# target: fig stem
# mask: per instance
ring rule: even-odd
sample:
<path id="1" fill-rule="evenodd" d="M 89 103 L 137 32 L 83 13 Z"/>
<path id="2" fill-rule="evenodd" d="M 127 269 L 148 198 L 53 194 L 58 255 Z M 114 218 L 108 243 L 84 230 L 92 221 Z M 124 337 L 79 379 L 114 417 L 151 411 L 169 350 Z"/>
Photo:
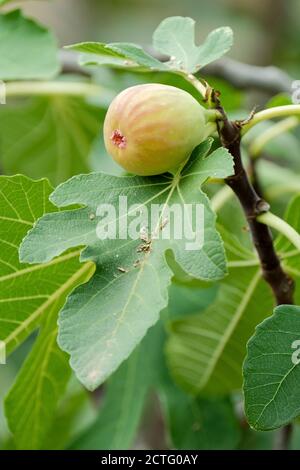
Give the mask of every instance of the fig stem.
<path id="1" fill-rule="evenodd" d="M 218 120 L 222 119 L 222 115 L 219 110 L 215 109 L 206 109 L 205 111 L 206 121 L 209 122 L 215 122 Z"/>
<path id="2" fill-rule="evenodd" d="M 246 134 L 249 130 L 257 124 L 266 120 L 270 120 L 270 119 L 283 117 L 290 116 L 299 116 L 300 120 L 300 105 L 286 105 L 284 106 L 280 106 L 271 108 L 255 113 L 249 122 L 242 127 L 241 134 L 242 136 Z"/>
<path id="3" fill-rule="evenodd" d="M 207 86 L 203 85 L 193 74 L 184 74 L 184 78 L 193 85 L 196 90 L 201 94 L 204 99 L 205 101 L 207 97 Z"/>
<path id="4" fill-rule="evenodd" d="M 283 235 L 300 251 L 300 234 L 290 225 L 285 221 L 271 212 L 267 212 L 258 216 L 257 219 L 260 223 L 263 223 L 276 230 Z"/>

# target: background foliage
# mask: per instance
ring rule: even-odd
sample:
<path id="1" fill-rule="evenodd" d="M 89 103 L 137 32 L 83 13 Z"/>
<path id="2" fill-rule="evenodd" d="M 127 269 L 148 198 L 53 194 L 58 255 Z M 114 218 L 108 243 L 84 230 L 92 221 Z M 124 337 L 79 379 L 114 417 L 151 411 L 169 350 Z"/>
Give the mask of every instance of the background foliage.
<path id="1" fill-rule="evenodd" d="M 231 26 L 236 35 L 231 57 L 260 65 L 277 64 L 296 77 L 299 72 L 299 48 L 295 46 L 299 33 L 299 2 L 270 1 L 218 0 L 214 2 L 126 0 L 128 1 L 0 2 L 0 79 L 7 81 L 7 104 L 0 107 L 0 333 L 10 355 L 6 366 L 0 364 L 0 443 L 2 449 L 94 449 L 147 448 L 208 449 L 271 448 L 277 431 L 269 431 L 298 417 L 299 398 L 288 401 L 288 395 L 297 396 L 298 368 L 273 358 L 278 377 L 270 377 L 265 357 L 280 345 L 280 355 L 290 354 L 290 345 L 299 332 L 297 307 L 279 308 L 271 318 L 274 302 L 270 289 L 263 280 L 238 201 L 231 197 L 218 210 L 217 233 L 214 215 L 206 197 L 211 197 L 213 209 L 221 183 L 207 184 L 208 177 L 223 178 L 232 173 L 232 161 L 225 150 L 215 150 L 209 141 L 198 149 L 176 191 L 161 178 L 120 177 L 122 173 L 106 155 L 101 136 L 101 128 L 109 100 L 123 88 L 139 83 L 158 82 L 179 86 L 201 99 L 182 72 L 195 72 L 227 52 L 232 44 Z M 90 230 L 98 222 L 92 218 L 98 197 L 113 199 L 139 184 L 138 198 L 145 201 L 157 197 L 157 188 L 162 191 L 160 202 L 173 190 L 172 197 L 204 201 L 210 225 L 207 237 L 211 244 L 210 251 L 201 252 L 191 261 L 175 243 L 159 247 L 160 254 L 167 252 L 166 260 L 152 254 L 141 261 L 145 269 L 115 276 L 118 265 L 132 266 L 135 261 L 121 244 L 99 247 Z M 299 196 L 287 207 L 289 201 L 300 192 L 299 132 L 295 125 L 265 146 L 256 167 L 262 191 L 276 213 L 285 218 L 299 232 Z M 241 90 L 211 73 L 205 78 L 222 93 L 222 103 L 232 116 L 246 116 L 253 105 L 274 106 L 291 101 L 287 94 L 274 98 L 271 91 Z M 295 279 L 299 279 L 299 252 L 281 236 L 275 241 L 285 268 Z M 61 67 L 61 46 L 78 43 L 67 51 L 80 54 L 80 63 L 86 68 Z M 242 147 L 246 163 L 251 155 L 253 141 L 272 125 L 268 122 L 253 128 Z M 248 348 L 245 366 L 246 414 L 253 431 L 247 424 L 242 409 L 242 365 Z M 168 19 L 157 29 L 152 42 L 152 33 L 163 18 L 176 15 L 196 18 L 195 43 L 192 20 Z M 177 58 L 164 64 L 151 57 L 155 47 L 156 52 Z M 296 420 L 290 447 L 299 448 L 299 428 Z M 99 315 L 110 319 L 98 330 Z M 295 319 L 291 327 L 283 322 L 286 315 Z M 105 370 L 94 373 L 105 357 Z M 170 29 L 177 31 L 175 43 L 169 36 Z M 111 251 L 117 251 L 120 257 L 112 262 Z M 57 321 L 61 307 L 59 343 Z M 255 377 L 258 365 L 265 374 Z M 246 346 L 258 323 L 256 336 Z M 228 275 L 222 279 L 226 271 L 225 254 L 228 262 Z M 45 81 L 50 84 L 47 94 L 43 88 Z M 295 299 L 299 305 L 299 284 Z M 124 317 L 128 323 L 119 329 Z M 270 20 L 269 9 L 276 11 Z M 67 365 L 70 353 L 72 369 Z M 265 393 L 255 393 L 261 386 Z M 126 333 L 128 325 L 135 331 Z M 21 263 L 18 251 L 21 243 Z"/>

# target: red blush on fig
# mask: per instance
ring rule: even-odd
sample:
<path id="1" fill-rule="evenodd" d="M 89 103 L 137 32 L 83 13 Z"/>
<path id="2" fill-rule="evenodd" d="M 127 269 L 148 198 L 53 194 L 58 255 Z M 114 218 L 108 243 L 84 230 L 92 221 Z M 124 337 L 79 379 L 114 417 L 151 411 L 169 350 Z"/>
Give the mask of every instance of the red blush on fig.
<path id="1" fill-rule="evenodd" d="M 126 147 L 127 142 L 126 138 L 121 132 L 119 129 L 117 129 L 113 131 L 110 137 L 110 138 L 114 145 L 121 149 Z"/>

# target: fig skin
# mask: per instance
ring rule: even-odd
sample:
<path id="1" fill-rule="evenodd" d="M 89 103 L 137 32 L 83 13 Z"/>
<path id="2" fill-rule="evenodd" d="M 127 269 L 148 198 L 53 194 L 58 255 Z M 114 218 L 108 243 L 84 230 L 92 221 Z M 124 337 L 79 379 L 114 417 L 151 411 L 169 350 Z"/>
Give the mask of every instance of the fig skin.
<path id="1" fill-rule="evenodd" d="M 144 84 L 128 88 L 115 97 L 108 109 L 104 123 L 104 139 L 106 150 L 116 162 L 128 172 L 143 176 L 157 175 L 175 169 L 189 157 L 193 149 L 206 138 L 206 122 L 205 109 L 188 93 L 175 87 L 161 84 Z"/>

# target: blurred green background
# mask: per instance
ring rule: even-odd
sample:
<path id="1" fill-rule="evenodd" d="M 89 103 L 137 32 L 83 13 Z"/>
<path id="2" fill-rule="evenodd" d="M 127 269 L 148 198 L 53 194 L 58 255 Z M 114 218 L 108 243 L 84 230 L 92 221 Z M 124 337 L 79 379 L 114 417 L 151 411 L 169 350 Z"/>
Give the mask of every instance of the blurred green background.
<path id="1" fill-rule="evenodd" d="M 134 42 L 148 48 L 155 28 L 165 17 L 177 15 L 193 17 L 196 22 L 196 41 L 200 43 L 212 29 L 227 25 L 234 30 L 235 43 L 229 57 L 254 65 L 276 65 L 288 72 L 295 78 L 300 78 L 300 0 L 154 0 L 150 2 L 145 0 L 23 0 L 9 3 L 2 11 L 7 11 L 20 6 L 25 14 L 33 17 L 54 31 L 60 46 L 83 41 L 124 42 Z M 112 97 L 109 93 L 105 102 L 99 105 L 67 97 L 58 100 L 54 97 L 30 98 L 13 101 L 6 107 L 2 107 L 0 115 L 0 161 L 4 174 L 23 173 L 33 178 L 48 177 L 54 185 L 76 174 L 92 170 L 117 171 L 105 154 L 101 138 L 101 127 L 107 104 Z M 283 213 L 289 195 L 289 188 L 284 188 L 278 201 L 278 181 L 282 179 L 282 167 L 278 165 L 270 170 L 271 159 L 286 167 L 287 179 L 298 178 L 300 170 L 298 130 L 281 136 L 266 149 L 267 158 L 260 162 L 261 183 L 276 212 Z M 218 286 L 206 289 L 183 279 L 177 273 L 177 283 L 173 283 L 170 290 L 169 314 L 176 318 L 201 312 L 214 301 Z M 63 405 L 56 418 L 56 424 L 69 423 L 70 433 L 76 434 L 77 427 L 84 428 L 94 420 L 97 412 L 97 407 L 75 381 L 70 386 L 67 397 L 72 409 L 67 417 L 68 409 Z M 266 103 L 272 97 L 256 93 L 254 97 L 247 92 L 237 90 L 221 81 L 212 81 L 214 85 L 222 90 L 222 99 L 226 109 L 246 117 L 253 105 Z M 142 425 L 134 446 L 144 448 L 161 448 L 166 445 L 161 415 L 153 398 L 149 407 L 146 426 Z M 96 80 L 99 84 L 109 88 L 115 93 L 127 86 L 144 81 L 168 81 L 170 77 L 152 74 L 139 75 L 102 69 L 97 72 Z M 233 443 L 223 442 L 225 434 L 220 426 L 221 439 L 223 447 L 267 448 L 271 446 L 271 433 L 254 433 L 245 426 L 242 430 L 242 437 L 234 430 Z M 245 230 L 245 222 L 236 200 L 231 200 L 219 216 L 219 222 L 231 231 L 234 222 L 237 237 L 249 244 L 249 235 Z M 9 367 L 1 370 L 2 387 L 0 394 L 2 400 L 31 345 L 31 338 L 13 357 Z M 0 409 L 0 438 L 6 447 L 11 445 L 2 411 Z M 52 443 L 47 447 L 61 448 L 75 437 L 67 434 L 66 442 Z M 183 401 L 187 398 L 175 388 L 170 394 Z M 220 186 L 216 186 L 208 191 L 213 195 Z M 182 447 L 181 436 L 177 436 L 178 448 Z M 236 408 L 240 411 L 240 398 L 238 394 Z M 176 86 L 184 86 L 177 77 Z M 82 399 L 87 409 L 82 412 Z M 82 77 L 74 77 L 74 80 L 86 80 Z M 73 80 L 71 76 L 63 79 Z"/>
<path id="2" fill-rule="evenodd" d="M 209 1 L 199 0 L 129 0 L 73 0 L 31 1 L 13 2 L 13 6 L 21 4 L 24 12 L 32 15 L 55 30 L 61 45 L 82 41 L 95 40 L 106 42 L 120 41 L 124 42 L 131 41 L 145 45 L 150 44 L 153 31 L 161 20 L 168 16 L 191 16 L 197 21 L 197 39 L 199 40 L 214 28 L 225 25 L 231 26 L 235 35 L 235 45 L 231 52 L 231 56 L 243 61 L 259 65 L 278 64 L 297 75 L 300 64 L 300 50 L 299 46 L 300 24 L 300 0 L 213 0 Z"/>

